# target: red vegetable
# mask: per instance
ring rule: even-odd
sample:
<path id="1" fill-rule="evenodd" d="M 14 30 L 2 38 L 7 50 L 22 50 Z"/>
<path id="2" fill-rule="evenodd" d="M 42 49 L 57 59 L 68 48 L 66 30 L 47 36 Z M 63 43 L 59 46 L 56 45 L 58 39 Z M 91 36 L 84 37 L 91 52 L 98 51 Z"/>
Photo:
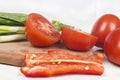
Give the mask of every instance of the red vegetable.
<path id="1" fill-rule="evenodd" d="M 30 14 L 29 15 L 27 21 L 26 19 L 26 23 L 25 27 L 26 25 L 26 30 L 25 30 L 27 38 L 32 44 L 32 45 L 37 46 L 43 46 L 41 47 L 45 46 L 49 46 L 59 41 L 60 39 L 60 35 L 56 28 L 44 17 L 42 15 L 34 13 Z"/>
<path id="2" fill-rule="evenodd" d="M 98 22 L 97 20 L 92 30 L 92 35 L 96 36 L 97 38 L 98 36 L 98 42 L 97 40 L 96 46 L 99 47 L 103 48 L 104 42 L 106 37 L 111 31 L 115 30 L 115 29 L 120 27 L 120 21 L 118 17 L 112 14 L 106 14 L 104 15 L 98 19 Z"/>
<path id="3" fill-rule="evenodd" d="M 106 55 L 110 61 L 118 65 L 120 65 L 120 29 L 117 29 L 109 33 L 105 40 L 104 46 L 104 50 Z"/>
<path id="4" fill-rule="evenodd" d="M 43 77 L 47 76 L 46 77 L 50 76 L 66 74 L 90 74 L 101 75 L 103 73 L 104 69 L 102 65 L 103 59 L 103 55 L 99 53 L 97 55 L 87 58 L 79 57 L 75 55 L 71 54 L 67 51 L 61 50 L 52 50 L 50 51 L 49 51 L 43 54 L 44 53 L 40 53 L 36 54 L 32 53 L 33 54 L 27 53 L 25 56 L 25 61 L 26 67 L 22 67 L 21 70 L 21 71 L 25 76 L 34 77 Z"/>
<path id="5" fill-rule="evenodd" d="M 64 44 L 67 48 L 74 50 L 88 50 L 94 46 L 97 41 L 97 37 L 94 36 L 80 31 L 78 31 L 66 26 L 65 25 L 62 29 L 62 32 L 61 37 Z"/>

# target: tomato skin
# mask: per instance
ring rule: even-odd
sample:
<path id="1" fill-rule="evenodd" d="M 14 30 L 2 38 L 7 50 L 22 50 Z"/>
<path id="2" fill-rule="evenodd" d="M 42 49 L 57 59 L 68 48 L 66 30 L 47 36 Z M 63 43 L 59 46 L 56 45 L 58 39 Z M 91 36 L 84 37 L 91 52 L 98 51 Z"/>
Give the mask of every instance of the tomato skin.
<path id="1" fill-rule="evenodd" d="M 59 41 L 60 39 L 60 35 L 56 28 L 44 17 L 42 15 L 34 13 L 30 13 L 32 14 L 29 14 L 28 19 L 26 21 L 25 27 L 26 29 L 25 30 L 27 38 L 31 43 L 32 45 L 37 46 L 44 47 L 45 46 L 49 46 Z"/>
<path id="2" fill-rule="evenodd" d="M 61 37 L 64 45 L 68 48 L 74 50 L 88 50 L 94 46 L 97 40 L 97 37 L 94 36 L 89 34 L 78 31 L 75 30 L 69 27 L 65 26 L 62 28 L 62 32 Z"/>
<path id="3" fill-rule="evenodd" d="M 106 37 L 111 31 L 115 30 L 115 29 L 120 27 L 120 21 L 118 17 L 112 14 L 106 14 L 102 16 L 98 19 L 98 22 L 97 20 L 94 26 L 93 25 L 92 33 L 91 34 L 97 37 L 98 37 L 98 42 L 97 40 L 96 46 L 99 47 L 103 48 L 104 42 Z"/>
<path id="4" fill-rule="evenodd" d="M 104 46 L 104 50 L 106 55 L 110 61 L 118 65 L 120 65 L 120 28 L 118 29 L 117 29 L 109 33 L 105 40 Z"/>

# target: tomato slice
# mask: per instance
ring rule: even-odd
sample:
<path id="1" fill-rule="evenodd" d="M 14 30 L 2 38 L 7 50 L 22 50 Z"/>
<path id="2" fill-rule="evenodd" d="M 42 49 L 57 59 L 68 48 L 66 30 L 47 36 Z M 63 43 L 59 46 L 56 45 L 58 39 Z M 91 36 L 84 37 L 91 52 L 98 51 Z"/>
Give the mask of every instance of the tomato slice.
<path id="1" fill-rule="evenodd" d="M 97 41 L 97 37 L 94 36 L 86 33 L 84 33 L 80 31 L 78 31 L 66 26 L 65 25 L 62 29 L 62 32 L 61 37 L 64 44 L 67 48 L 74 50 L 88 50 L 94 46 Z"/>
<path id="2" fill-rule="evenodd" d="M 42 15 L 34 13 L 30 13 L 32 14 L 29 14 L 28 19 L 26 21 L 26 26 L 25 24 L 26 28 L 25 30 L 27 38 L 34 46 L 48 46 L 53 44 L 59 41 L 60 39 L 60 35 L 56 28 L 44 17 Z"/>
<path id="3" fill-rule="evenodd" d="M 101 75 L 103 73 L 104 69 L 103 64 L 102 66 L 103 58 L 103 54 L 98 53 L 97 55 L 87 58 L 85 58 L 71 54 L 69 52 L 62 50 L 55 50 L 51 51 L 47 51 L 49 52 L 45 54 L 37 53 L 39 54 L 36 54 L 32 53 L 34 54 L 27 53 L 25 57 L 25 61 L 26 67 L 22 67 L 21 70 L 21 71 L 25 76 L 34 77 L 43 77 L 43 76 L 45 77 L 57 75 L 68 74 L 90 74 Z"/>

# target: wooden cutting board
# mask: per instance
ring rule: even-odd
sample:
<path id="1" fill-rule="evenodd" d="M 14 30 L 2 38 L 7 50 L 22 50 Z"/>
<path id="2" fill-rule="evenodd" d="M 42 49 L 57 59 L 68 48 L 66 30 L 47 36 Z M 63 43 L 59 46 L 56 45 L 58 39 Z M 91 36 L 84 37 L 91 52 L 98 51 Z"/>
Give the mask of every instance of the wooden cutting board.
<path id="1" fill-rule="evenodd" d="M 52 49 L 59 49 L 63 50 L 61 49 L 69 51 L 83 57 L 89 56 L 93 55 L 93 51 L 91 50 L 84 52 L 86 51 L 80 52 L 76 51 L 72 51 L 68 49 L 65 48 L 62 44 L 58 43 L 54 45 L 47 47 L 35 47 L 31 45 L 28 41 L 24 41 L 20 42 L 14 42 L 4 43 L 0 43 L 0 63 L 4 64 L 8 64 L 16 66 L 23 66 L 24 64 L 24 57 L 25 53 L 29 53 L 27 52 L 34 53 L 46 51 Z"/>

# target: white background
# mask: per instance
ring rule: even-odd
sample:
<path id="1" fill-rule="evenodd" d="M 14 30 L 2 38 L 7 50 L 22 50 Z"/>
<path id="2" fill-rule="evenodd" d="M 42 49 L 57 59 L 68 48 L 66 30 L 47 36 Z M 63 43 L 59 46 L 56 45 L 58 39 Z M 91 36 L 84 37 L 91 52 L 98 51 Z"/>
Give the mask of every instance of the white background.
<path id="1" fill-rule="evenodd" d="M 69 24 L 78 28 L 81 29 L 86 32 L 90 33 L 93 26 L 96 20 L 101 16 L 108 13 L 114 14 L 119 17 L 120 17 L 120 1 L 118 0 L 0 0 L 0 12 L 7 12 L 28 13 L 26 14 L 33 13 L 39 13 L 46 17 L 49 20 L 58 20 L 64 23 Z M 120 67 L 109 63 L 109 61 L 105 60 L 104 62 L 105 70 L 104 74 L 100 76 L 88 75 L 68 75 L 60 76 L 45 78 L 27 78 L 22 75 L 19 69 L 20 69 L 19 67 L 15 67 L 6 65 L 0 64 L 0 80 L 120 80 Z"/>

